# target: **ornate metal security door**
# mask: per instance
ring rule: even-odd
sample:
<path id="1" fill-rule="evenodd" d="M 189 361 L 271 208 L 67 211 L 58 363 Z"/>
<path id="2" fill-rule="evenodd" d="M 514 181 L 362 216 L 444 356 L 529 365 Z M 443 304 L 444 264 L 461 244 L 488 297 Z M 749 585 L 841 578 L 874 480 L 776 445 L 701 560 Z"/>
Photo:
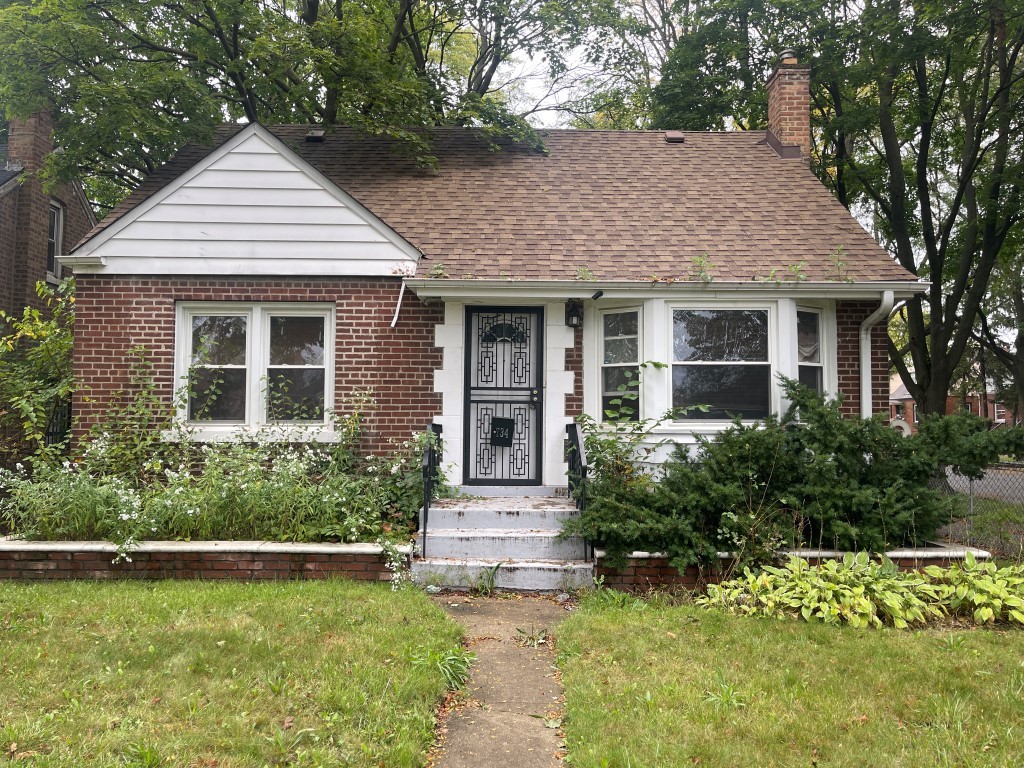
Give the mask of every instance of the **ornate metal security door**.
<path id="1" fill-rule="evenodd" d="M 540 483 L 542 423 L 542 310 L 538 308 L 467 308 L 465 446 L 465 483 L 481 485 L 527 485 Z"/>

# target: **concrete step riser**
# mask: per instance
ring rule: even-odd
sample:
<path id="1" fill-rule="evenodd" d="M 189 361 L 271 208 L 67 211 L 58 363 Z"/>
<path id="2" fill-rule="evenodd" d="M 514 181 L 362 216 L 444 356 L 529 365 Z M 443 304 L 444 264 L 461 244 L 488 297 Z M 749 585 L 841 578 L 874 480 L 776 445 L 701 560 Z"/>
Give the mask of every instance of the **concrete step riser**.
<path id="1" fill-rule="evenodd" d="M 428 529 L 449 529 L 453 528 L 466 529 L 537 529 L 560 530 L 564 521 L 578 517 L 579 513 L 575 510 L 500 510 L 432 508 L 429 512 Z"/>
<path id="2" fill-rule="evenodd" d="M 518 497 L 559 497 L 566 498 L 568 494 L 565 486 L 494 486 L 462 485 L 457 490 L 462 494 L 468 496 L 479 496 L 513 498 Z"/>
<path id="3" fill-rule="evenodd" d="M 553 534 L 528 536 L 505 532 L 500 535 L 487 535 L 479 532 L 472 535 L 457 534 L 449 535 L 442 531 L 428 532 L 426 539 L 426 553 L 428 557 L 447 558 L 511 560 L 567 560 L 584 559 L 585 549 L 583 540 L 571 538 L 559 540 Z"/>
<path id="4" fill-rule="evenodd" d="M 422 585 L 431 585 L 451 589 L 501 589 L 521 591 L 559 592 L 593 586 L 593 567 L 589 564 L 572 564 L 502 563 L 492 575 L 494 564 L 474 562 L 457 563 L 420 560 L 413 562 L 412 573 L 415 582 Z"/>

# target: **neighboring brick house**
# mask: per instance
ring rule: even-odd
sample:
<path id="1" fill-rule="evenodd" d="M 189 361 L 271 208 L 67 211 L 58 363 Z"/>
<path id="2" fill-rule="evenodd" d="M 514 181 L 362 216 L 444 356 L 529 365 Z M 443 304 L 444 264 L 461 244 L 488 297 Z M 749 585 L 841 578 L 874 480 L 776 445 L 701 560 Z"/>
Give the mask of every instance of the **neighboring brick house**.
<path id="1" fill-rule="evenodd" d="M 58 282 L 60 276 L 60 266 L 56 256 L 67 251 L 90 231 L 96 221 L 78 184 L 60 184 L 48 192 L 36 175 L 48 154 L 53 151 L 51 120 L 47 112 L 41 111 L 26 119 L 12 119 L 9 124 L 7 145 L 0 146 L 0 308 L 8 313 L 20 313 L 24 307 L 39 304 L 35 285 L 40 281 Z"/>
<path id="2" fill-rule="evenodd" d="M 371 390 L 377 406 L 366 422 L 370 444 L 377 450 L 433 423 L 442 425 L 450 481 L 478 485 L 565 485 L 564 426 L 583 411 L 599 416 L 625 388 L 635 390 L 637 416 L 655 418 L 677 408 L 656 434 L 681 443 L 723 429 L 736 417 L 756 419 L 784 408 L 780 374 L 843 397 L 848 414 L 887 412 L 886 319 L 894 301 L 921 291 L 925 286 L 891 259 L 809 171 L 809 69 L 787 56 L 769 79 L 770 130 L 716 133 L 551 130 L 542 133 L 546 151 L 506 144 L 496 153 L 479 129 L 433 129 L 436 168 L 426 168 L 383 137 L 367 137 L 349 129 L 300 126 L 224 126 L 210 146 L 188 146 L 148 180 L 62 261 L 74 267 L 78 282 L 75 360 L 79 430 L 94 422 L 130 375 L 130 348 L 142 346 L 155 366 L 156 385 L 168 400 L 189 380 L 192 393 L 179 412 L 201 439 L 223 439 L 269 423 L 283 426 L 288 437 L 332 438 L 324 415 L 356 391 Z M 681 412 L 696 403 L 710 410 Z"/>
<path id="3" fill-rule="evenodd" d="M 1021 417 L 1005 404 L 999 401 L 994 393 L 990 392 L 986 395 L 987 407 L 982 409 L 982 396 L 978 393 L 961 396 L 947 396 L 945 413 L 949 415 L 964 411 L 980 416 L 992 422 L 994 427 L 1011 426 L 1021 423 Z M 916 433 L 919 416 L 917 405 L 899 376 L 894 374 L 890 380 L 889 413 L 890 420 L 906 422 L 909 433 Z"/>

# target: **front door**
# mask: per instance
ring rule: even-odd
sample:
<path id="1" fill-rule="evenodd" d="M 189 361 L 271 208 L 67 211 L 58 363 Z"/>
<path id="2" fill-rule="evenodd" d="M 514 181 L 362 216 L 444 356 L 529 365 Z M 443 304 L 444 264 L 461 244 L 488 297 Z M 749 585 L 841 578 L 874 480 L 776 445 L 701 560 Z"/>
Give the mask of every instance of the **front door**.
<path id="1" fill-rule="evenodd" d="M 541 463 L 543 312 L 541 308 L 473 308 L 467 308 L 466 371 L 465 461 L 464 477 L 466 484 L 489 485 L 524 485 L 539 484 Z"/>

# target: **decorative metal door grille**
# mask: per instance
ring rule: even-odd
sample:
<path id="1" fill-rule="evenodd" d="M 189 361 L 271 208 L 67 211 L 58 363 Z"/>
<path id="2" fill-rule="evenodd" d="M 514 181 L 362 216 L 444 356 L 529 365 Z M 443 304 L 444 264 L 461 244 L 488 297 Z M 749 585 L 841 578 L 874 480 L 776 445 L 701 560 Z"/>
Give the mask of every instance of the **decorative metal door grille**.
<path id="1" fill-rule="evenodd" d="M 542 309 L 491 309 L 469 308 L 467 312 L 465 479 L 466 484 L 538 484 L 540 480 L 540 463 L 542 395 Z"/>

